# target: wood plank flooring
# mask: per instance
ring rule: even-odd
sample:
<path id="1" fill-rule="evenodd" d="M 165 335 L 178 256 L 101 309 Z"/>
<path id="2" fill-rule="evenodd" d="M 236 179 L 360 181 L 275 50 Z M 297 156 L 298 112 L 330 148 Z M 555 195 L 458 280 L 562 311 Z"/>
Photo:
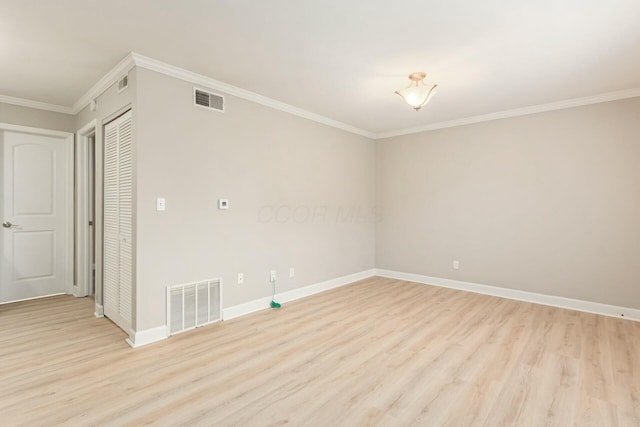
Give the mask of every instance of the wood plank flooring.
<path id="1" fill-rule="evenodd" d="M 245 317 L 208 326 L 135 350 L 124 344 L 125 334 L 108 320 L 93 318 L 93 300 L 63 296 L 0 306 L 0 426 L 106 425 L 268 426 L 286 424 L 296 426 L 640 426 L 640 323 L 389 279 L 373 278 Z"/>

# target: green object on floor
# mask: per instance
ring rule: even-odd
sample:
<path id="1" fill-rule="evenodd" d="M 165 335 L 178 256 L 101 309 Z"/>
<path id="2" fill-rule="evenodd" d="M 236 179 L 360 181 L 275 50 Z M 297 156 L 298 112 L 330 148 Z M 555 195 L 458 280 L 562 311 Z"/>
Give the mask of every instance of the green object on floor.
<path id="1" fill-rule="evenodd" d="M 275 291 L 276 283 L 275 278 L 271 281 L 272 287 L 272 300 L 270 304 L 270 307 L 273 308 L 281 308 L 281 304 L 275 301 Z"/>

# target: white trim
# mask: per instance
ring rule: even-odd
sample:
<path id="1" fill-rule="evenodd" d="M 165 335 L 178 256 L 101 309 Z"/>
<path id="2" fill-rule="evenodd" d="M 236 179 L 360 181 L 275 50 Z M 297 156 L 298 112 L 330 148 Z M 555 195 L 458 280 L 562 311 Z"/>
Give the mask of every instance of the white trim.
<path id="1" fill-rule="evenodd" d="M 94 242 L 95 272 L 94 278 L 95 288 L 94 296 L 96 304 L 96 308 L 97 312 L 100 316 L 104 316 L 103 297 L 102 287 L 103 281 L 103 247 L 104 243 L 103 234 L 103 219 L 104 197 L 103 193 L 104 139 L 104 127 L 99 121 L 96 130 L 94 148 L 94 203 L 94 218 L 95 238 Z"/>
<path id="2" fill-rule="evenodd" d="M 72 108 L 73 114 L 76 114 L 83 110 L 93 100 L 103 93 L 105 91 L 131 70 L 135 65 L 133 58 L 133 53 L 130 53 L 124 58 L 104 76 L 88 91 L 75 102 Z"/>
<path id="3" fill-rule="evenodd" d="M 640 96 L 640 87 L 543 104 L 507 110 L 413 127 L 377 133 L 356 127 L 279 101 L 157 60 L 131 51 L 127 56 L 104 76 L 70 107 L 51 104 L 4 95 L 0 95 L 0 102 L 16 105 L 74 115 L 79 113 L 91 102 L 136 66 L 160 73 L 211 89 L 222 91 L 227 94 L 339 129 L 375 140 L 471 124 L 588 105 L 625 99 Z"/>
<path id="4" fill-rule="evenodd" d="M 383 277 L 460 290 L 515 300 L 556 307 L 631 320 L 640 321 L 640 309 L 617 306 L 581 300 L 557 296 L 536 293 L 455 280 L 381 269 L 375 269 L 375 275 Z"/>
<path id="5" fill-rule="evenodd" d="M 87 136 L 94 132 L 95 132 L 96 128 L 97 128 L 98 122 L 96 118 L 95 118 L 80 128 L 76 133 L 80 135 L 87 135 Z"/>
<path id="6" fill-rule="evenodd" d="M 131 55 L 136 66 L 163 74 L 198 85 L 211 89 L 218 90 L 230 95 L 247 100 L 278 110 L 336 128 L 372 139 L 376 138 L 375 133 L 347 124 L 338 121 L 255 93 L 184 69 L 132 52 Z"/>
<path id="7" fill-rule="evenodd" d="M 75 114 L 73 108 L 64 106 L 26 99 L 4 95 L 0 95 L 0 103 L 10 104 L 13 105 L 43 110 L 70 115 Z"/>
<path id="8" fill-rule="evenodd" d="M 278 302 L 286 303 L 322 292 L 350 284 L 354 282 L 374 276 L 374 268 L 357 273 L 344 276 L 307 286 L 280 293 L 276 295 Z M 270 307 L 271 297 L 265 297 L 254 300 L 223 309 L 223 319 L 228 320 L 268 308 Z"/>
<path id="9" fill-rule="evenodd" d="M 125 340 L 132 348 L 136 348 L 159 341 L 163 340 L 168 338 L 166 326 L 162 326 L 158 327 L 136 332 L 131 331 L 130 337 Z"/>
<path id="10" fill-rule="evenodd" d="M 350 284 L 354 282 L 374 276 L 374 268 L 360 272 L 340 277 L 304 287 L 277 294 L 277 301 L 284 303 L 316 294 L 321 292 Z M 222 310 L 222 319 L 228 320 L 268 308 L 272 297 L 264 297 L 259 299 L 251 301 L 227 308 Z M 131 332 L 130 337 L 126 341 L 131 347 L 135 348 L 168 338 L 167 325 L 161 326 L 137 332 Z M 221 292 L 223 287 L 221 282 Z"/>
<path id="11" fill-rule="evenodd" d="M 375 139 L 380 139 L 411 134 L 440 129 L 496 120 L 527 115 L 594 104 L 619 100 L 636 97 L 640 96 L 640 87 L 631 89 L 605 93 L 592 96 L 577 98 L 556 102 L 525 107 L 463 118 L 440 122 L 414 127 L 379 133 L 375 136 Z"/>
<path id="12" fill-rule="evenodd" d="M 63 138 L 67 139 L 69 138 L 73 138 L 74 134 L 70 132 L 67 132 L 27 126 L 18 125 L 0 122 L 0 129 L 10 131 L 33 134 Z"/>
<path id="13" fill-rule="evenodd" d="M 0 302 L 0 305 L 13 304 L 13 303 L 22 302 L 41 299 L 46 298 L 63 295 L 68 295 L 68 294 L 64 292 L 59 292 L 61 293 L 56 293 L 47 295 L 32 297 L 15 300 L 3 302 Z"/>
<path id="14" fill-rule="evenodd" d="M 223 282 L 223 278 L 221 277 L 219 278 L 220 282 L 220 286 L 219 293 L 220 298 L 219 305 L 220 321 L 224 321 L 224 308 L 223 310 L 224 295 L 223 291 L 224 289 Z"/>
<path id="15" fill-rule="evenodd" d="M 94 100 L 126 74 L 136 65 L 133 58 L 133 53 L 130 53 L 124 58 L 97 82 L 70 107 L 46 103 L 14 97 L 4 95 L 0 95 L 0 102 L 27 107 L 73 115 L 77 114 L 81 111 L 93 100 Z"/>
<path id="16" fill-rule="evenodd" d="M 67 235 L 66 236 L 68 243 L 66 247 L 66 268 L 67 294 L 73 294 L 75 287 L 75 261 L 74 257 L 75 249 L 75 214 L 74 210 L 75 198 L 75 179 L 74 181 L 75 165 L 74 151 L 75 145 L 75 134 L 69 133 L 65 140 L 65 168 L 68 175 L 68 185 L 65 194 L 65 198 L 67 213 L 65 221 Z"/>
<path id="17" fill-rule="evenodd" d="M 89 225 L 89 174 L 90 170 L 89 161 L 88 139 L 89 135 L 93 134 L 97 136 L 97 131 L 98 123 L 97 119 L 93 119 L 82 127 L 76 132 L 76 150 L 75 185 L 76 208 L 75 212 L 76 218 L 74 229 L 76 238 L 76 257 L 75 261 L 76 281 L 76 296 L 85 296 L 89 295 L 89 284 L 92 271 L 90 263 L 91 248 L 89 247 L 91 228 Z"/>
<path id="18" fill-rule="evenodd" d="M 96 302 L 95 305 L 94 317 L 100 318 L 104 317 L 104 309 L 102 305 Z"/>
<path id="19" fill-rule="evenodd" d="M 225 321 L 256 312 L 262 310 L 269 308 L 271 300 L 271 297 L 263 297 L 258 299 L 243 303 L 227 308 L 223 309 L 223 318 Z"/>

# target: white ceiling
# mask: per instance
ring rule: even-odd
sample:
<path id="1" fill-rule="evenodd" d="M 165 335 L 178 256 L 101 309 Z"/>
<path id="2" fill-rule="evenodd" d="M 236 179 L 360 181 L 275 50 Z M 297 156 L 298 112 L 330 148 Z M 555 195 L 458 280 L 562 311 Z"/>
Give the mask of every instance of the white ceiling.
<path id="1" fill-rule="evenodd" d="M 69 107 L 131 51 L 210 77 L 369 131 L 378 133 L 495 112 L 640 87 L 640 0 L 489 0 L 485 1 L 383 0 L 352 1 L 248 0 L 108 0 L 0 0 L 0 94 Z M 423 70 L 429 74 L 427 81 L 438 83 L 439 91 L 422 111 L 416 113 L 392 92 L 408 84 L 407 74 Z"/>

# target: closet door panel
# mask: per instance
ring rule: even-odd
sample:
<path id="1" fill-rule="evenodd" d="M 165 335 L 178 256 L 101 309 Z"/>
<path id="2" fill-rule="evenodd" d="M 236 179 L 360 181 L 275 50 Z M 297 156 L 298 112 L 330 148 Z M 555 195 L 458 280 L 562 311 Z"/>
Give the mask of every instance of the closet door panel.
<path id="1" fill-rule="evenodd" d="M 132 245 L 133 203 L 133 167 L 132 144 L 132 123 L 130 117 L 119 125 L 119 215 L 118 219 L 119 235 L 119 258 L 120 272 L 118 285 L 119 295 L 119 304 L 118 308 L 120 315 L 127 319 L 131 319 L 132 311 L 132 273 L 133 250 Z"/>
<path id="2" fill-rule="evenodd" d="M 128 333 L 131 328 L 133 288 L 133 248 L 132 244 L 133 204 L 133 169 L 131 112 L 129 111 L 105 126 L 104 205 L 104 267 L 103 296 L 104 312 L 107 317 Z"/>

